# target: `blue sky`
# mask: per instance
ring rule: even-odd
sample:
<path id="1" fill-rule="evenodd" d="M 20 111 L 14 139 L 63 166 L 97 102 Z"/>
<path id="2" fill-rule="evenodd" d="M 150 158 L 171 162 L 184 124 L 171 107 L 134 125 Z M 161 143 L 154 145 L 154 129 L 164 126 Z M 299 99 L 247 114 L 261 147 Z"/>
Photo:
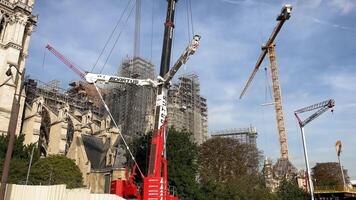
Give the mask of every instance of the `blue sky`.
<path id="1" fill-rule="evenodd" d="M 191 0 L 194 32 L 202 36 L 200 47 L 196 53 L 181 70 L 179 74 L 195 72 L 199 75 L 201 83 L 201 94 L 208 99 L 209 113 L 209 130 L 245 127 L 252 125 L 258 128 L 258 147 L 268 156 L 275 160 L 279 155 L 274 109 L 270 106 L 261 106 L 265 101 L 265 74 L 263 68 L 269 64 L 267 59 L 262 65 L 246 95 L 242 100 L 237 100 L 244 84 L 251 72 L 259 54 L 261 45 L 268 37 L 276 23 L 275 19 L 283 4 L 290 3 L 294 6 L 290 20 L 286 22 L 276 40 L 277 59 L 282 89 L 290 159 L 299 169 L 304 168 L 303 153 L 300 132 L 292 111 L 331 98 L 336 99 L 335 113 L 327 112 L 306 127 L 309 155 L 312 167 L 317 162 L 337 161 L 334 145 L 339 138 L 343 143 L 342 162 L 352 179 L 356 179 L 356 125 L 355 121 L 356 113 L 356 0 L 292 0 L 288 2 L 281 0 Z M 39 15 L 38 25 L 32 37 L 29 57 L 27 63 L 27 73 L 32 77 L 46 82 L 55 79 L 61 80 L 64 88 L 69 81 L 79 78 L 48 52 L 43 66 L 44 47 L 47 43 L 51 44 L 83 69 L 90 71 L 115 24 L 128 2 L 134 0 L 77 0 L 45 1 L 37 0 L 34 13 Z M 141 45 L 141 55 L 154 63 L 158 72 L 162 45 L 163 25 L 166 12 L 166 0 L 143 0 L 142 10 Z M 115 74 L 122 60 L 127 56 L 131 56 L 133 51 L 134 18 L 132 14 L 125 26 L 121 23 L 116 34 L 123 32 L 103 72 L 107 74 Z M 172 64 L 189 42 L 187 15 L 187 0 L 180 0 L 177 4 L 173 55 Z M 99 66 L 105 62 L 108 50 L 99 62 Z M 98 72 L 101 68 L 97 67 L 93 72 Z"/>

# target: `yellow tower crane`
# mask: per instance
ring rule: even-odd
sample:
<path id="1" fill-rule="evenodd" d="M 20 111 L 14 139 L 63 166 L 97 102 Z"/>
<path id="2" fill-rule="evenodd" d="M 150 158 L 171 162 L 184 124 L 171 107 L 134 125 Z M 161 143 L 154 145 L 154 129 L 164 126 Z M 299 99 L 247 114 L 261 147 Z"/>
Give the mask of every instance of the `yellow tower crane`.
<path id="1" fill-rule="evenodd" d="M 280 148 L 281 159 L 288 160 L 288 150 L 286 130 L 285 126 L 284 119 L 281 90 L 278 73 L 278 69 L 276 60 L 275 47 L 274 41 L 276 37 L 283 25 L 285 21 L 289 19 L 292 8 L 292 6 L 288 4 L 283 6 L 281 13 L 277 17 L 278 24 L 277 24 L 265 45 L 262 47 L 262 51 L 258 59 L 253 71 L 248 80 L 240 96 L 240 100 L 246 92 L 253 79 L 265 57 L 268 52 L 270 63 L 270 69 L 272 81 L 273 90 L 273 97 L 275 109 L 278 133 Z"/>

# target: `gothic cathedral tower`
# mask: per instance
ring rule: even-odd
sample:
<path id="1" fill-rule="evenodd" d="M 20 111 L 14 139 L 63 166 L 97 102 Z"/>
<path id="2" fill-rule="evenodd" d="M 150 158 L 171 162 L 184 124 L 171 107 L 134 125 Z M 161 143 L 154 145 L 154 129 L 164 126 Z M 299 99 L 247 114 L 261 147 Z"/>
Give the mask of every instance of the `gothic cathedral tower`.
<path id="1" fill-rule="evenodd" d="M 8 132 L 11 114 L 19 118 L 17 125 L 16 134 L 19 134 L 23 107 L 24 105 L 24 91 L 22 90 L 23 80 L 25 70 L 25 62 L 28 55 L 29 43 L 32 31 L 35 25 L 36 25 L 37 17 L 31 14 L 35 0 L 0 0 L 0 134 L 7 134 Z M 14 112 L 14 105 L 19 101 L 20 103 L 20 112 Z"/>

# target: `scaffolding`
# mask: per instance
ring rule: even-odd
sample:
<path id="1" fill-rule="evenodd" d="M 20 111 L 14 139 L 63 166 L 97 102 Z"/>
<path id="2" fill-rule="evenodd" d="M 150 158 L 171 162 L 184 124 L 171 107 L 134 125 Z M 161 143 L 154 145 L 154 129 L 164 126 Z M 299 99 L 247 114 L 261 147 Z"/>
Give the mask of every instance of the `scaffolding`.
<path id="1" fill-rule="evenodd" d="M 45 105 L 54 113 L 58 114 L 58 108 L 67 104 L 71 107 L 70 111 L 73 112 L 76 110 L 82 112 L 90 110 L 94 114 L 98 116 L 104 116 L 104 110 L 101 104 L 94 103 L 96 102 L 100 102 L 100 98 L 95 95 L 82 92 L 74 92 L 78 89 L 74 89 L 73 85 L 68 91 L 59 87 L 59 81 L 57 80 L 50 81 L 49 83 L 45 83 L 38 80 L 32 79 L 26 79 L 24 85 L 25 83 L 26 97 L 26 104 L 27 102 L 30 106 L 35 98 L 42 96 L 45 101 Z M 81 87 L 87 87 L 87 85 L 85 86 L 82 85 Z M 82 89 L 85 90 L 85 88 Z"/>
<path id="2" fill-rule="evenodd" d="M 256 144 L 257 136 L 257 129 L 254 127 L 251 126 L 247 128 L 237 128 L 220 130 L 214 131 L 210 133 L 211 137 L 226 137 L 231 138 L 237 140 L 242 143 L 251 144 L 255 146 L 258 144 Z"/>
<path id="3" fill-rule="evenodd" d="M 178 82 L 172 85 L 168 92 L 168 119 L 169 117 L 168 125 L 175 128 L 179 130 L 186 130 L 194 134 L 195 141 L 199 144 L 206 140 L 207 136 L 208 126 L 208 113 L 207 100 L 200 95 L 200 88 L 199 77 L 195 74 L 187 74 L 179 77 Z"/>
<path id="4" fill-rule="evenodd" d="M 133 136 L 138 135 L 145 134 L 153 129 L 154 103 L 156 94 L 154 88 L 146 87 L 141 87 L 130 85 L 109 84 L 108 91 L 109 91 L 105 99 L 118 125 L 120 125 L 124 134 Z M 136 57 L 133 59 L 126 58 L 122 63 L 118 75 L 124 77 L 144 79 L 155 79 L 154 65 L 148 61 L 140 57 Z"/>

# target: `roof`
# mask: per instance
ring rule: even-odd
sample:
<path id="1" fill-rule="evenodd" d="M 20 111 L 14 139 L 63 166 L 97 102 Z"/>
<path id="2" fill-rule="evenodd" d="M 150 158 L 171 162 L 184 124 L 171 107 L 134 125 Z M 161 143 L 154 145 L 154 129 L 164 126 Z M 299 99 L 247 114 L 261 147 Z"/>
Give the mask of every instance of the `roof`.
<path id="1" fill-rule="evenodd" d="M 86 152 L 88 158 L 91 163 L 91 169 L 97 170 L 106 168 L 106 155 L 108 150 L 110 146 L 110 142 L 103 143 L 102 139 L 94 136 L 88 135 L 84 135 L 83 133 L 82 138 L 83 142 Z"/>

